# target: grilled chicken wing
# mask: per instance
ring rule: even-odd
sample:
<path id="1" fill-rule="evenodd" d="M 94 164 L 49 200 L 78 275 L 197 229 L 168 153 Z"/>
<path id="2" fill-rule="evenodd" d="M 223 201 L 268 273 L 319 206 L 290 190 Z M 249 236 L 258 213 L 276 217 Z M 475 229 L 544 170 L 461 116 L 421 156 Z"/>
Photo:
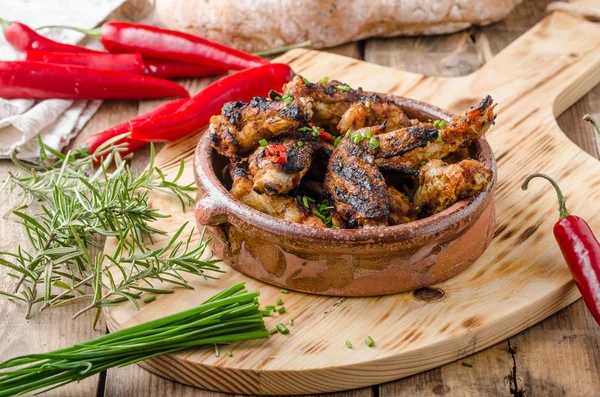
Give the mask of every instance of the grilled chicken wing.
<path id="1" fill-rule="evenodd" d="M 213 116 L 210 121 L 209 132 L 212 141 L 212 145 L 219 153 L 236 161 L 243 155 L 257 148 L 261 139 L 269 139 L 278 135 L 291 131 L 308 124 L 312 116 L 312 100 L 308 98 L 297 98 L 290 101 L 274 101 L 270 99 L 255 96 L 249 103 L 239 101 L 227 103 L 223 108 L 221 115 Z"/>
<path id="2" fill-rule="evenodd" d="M 388 189 L 388 193 L 390 201 L 389 225 L 397 225 L 411 222 L 417 220 L 417 210 L 415 205 L 410 202 L 408 196 L 402 193 L 393 187 L 389 186 Z"/>
<path id="3" fill-rule="evenodd" d="M 308 171 L 311 165 L 314 154 L 321 146 L 322 139 L 313 137 L 311 134 L 301 133 L 294 135 L 287 135 L 278 137 L 270 141 L 268 147 L 259 147 L 249 158 L 249 171 L 253 175 L 254 185 L 254 191 L 270 195 L 283 194 L 287 193 L 298 186 L 301 180 Z M 287 154 L 287 161 L 280 163 L 273 162 L 268 156 L 271 145 L 281 145 L 285 150 Z"/>
<path id="4" fill-rule="evenodd" d="M 437 213 L 447 208 L 459 200 L 468 197 L 474 196 L 477 192 L 485 190 L 493 177 L 491 171 L 486 169 L 483 164 L 475 160 L 466 159 L 454 164 L 449 165 L 438 159 L 430 161 L 420 169 L 419 186 L 413 197 L 414 204 L 422 208 L 426 209 L 433 214 Z"/>
<path id="5" fill-rule="evenodd" d="M 284 86 L 284 92 L 289 94 L 294 98 L 311 98 L 314 102 L 314 107 L 311 120 L 314 125 L 318 125 L 331 133 L 337 132 L 336 127 L 343 115 L 350 107 L 355 102 L 359 101 L 362 93 L 362 89 L 352 90 L 348 85 L 336 80 L 332 80 L 327 82 L 307 83 L 302 76 L 296 74 L 295 78 Z"/>
<path id="6" fill-rule="evenodd" d="M 329 161 L 325 177 L 325 187 L 333 199 L 336 211 L 347 222 L 349 227 L 375 227 L 386 226 L 390 208 L 389 198 L 385 181 L 381 173 L 377 167 L 373 156 L 366 147 L 356 144 L 349 138 L 344 138 L 332 154 Z"/>
<path id="7" fill-rule="evenodd" d="M 402 110 L 401 107 L 391 100 L 385 98 L 379 94 L 371 94 L 364 97 L 358 102 L 354 103 L 350 107 L 343 115 L 337 127 L 341 134 L 345 134 L 349 130 L 355 130 L 370 126 L 380 125 L 385 121 L 387 122 L 385 131 L 391 131 L 412 125 L 411 121 Z"/>
<path id="8" fill-rule="evenodd" d="M 253 181 L 244 164 L 240 163 L 231 170 L 231 176 L 233 183 L 230 192 L 243 203 L 257 210 L 275 217 L 289 221 L 299 223 L 321 227 L 325 227 L 323 221 L 291 197 L 284 195 L 271 196 L 258 194 L 253 189 Z"/>
<path id="9" fill-rule="evenodd" d="M 418 168 L 422 162 L 432 159 L 441 159 L 454 152 L 473 141 L 479 139 L 489 128 L 494 122 L 496 116 L 494 110 L 495 105 L 491 97 L 489 95 L 480 102 L 478 106 L 472 108 L 463 116 L 457 117 L 448 123 L 447 127 L 440 130 L 440 139 L 429 143 L 427 146 L 413 150 L 403 155 L 387 159 L 378 159 L 377 163 L 380 167 L 389 168 L 402 167 Z"/>

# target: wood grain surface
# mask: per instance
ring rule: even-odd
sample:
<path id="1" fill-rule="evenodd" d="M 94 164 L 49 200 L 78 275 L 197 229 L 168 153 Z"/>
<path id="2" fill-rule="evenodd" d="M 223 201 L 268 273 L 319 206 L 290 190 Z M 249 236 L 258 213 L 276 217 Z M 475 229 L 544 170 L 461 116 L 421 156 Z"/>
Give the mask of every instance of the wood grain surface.
<path id="1" fill-rule="evenodd" d="M 518 395 L 517 389 L 534 396 L 593 396 L 600 390 L 600 330 L 579 299 L 570 306 L 527 330 L 482 351 L 437 368 L 378 386 L 326 395 L 332 397 L 403 396 L 501 396 Z M 428 75 L 454 76 L 467 74 L 476 70 L 498 52 L 545 16 L 545 9 L 550 0 L 528 0 L 519 5 L 505 20 L 493 25 L 451 35 L 417 38 L 372 39 L 327 50 L 386 66 Z M 91 330 L 91 318 L 84 317 L 74 322 L 69 317 L 81 308 L 74 306 L 34 314 L 30 320 L 23 319 L 23 307 L 0 299 L 0 334 L 3 340 L 0 344 L 0 357 L 7 358 L 14 355 L 56 349 L 97 336 L 105 331 L 102 323 L 97 331 Z M 224 397 L 228 395 L 198 389 L 165 379 L 133 365 L 128 367 L 111 369 L 108 373 L 47 393 L 53 396 L 123 396 Z M 557 118 L 559 125 L 571 140 L 595 157 L 599 158 L 600 142 L 589 125 L 580 118 L 590 112 L 600 119 L 600 85 Z M 86 136 L 131 117 L 155 105 L 156 101 L 132 102 L 106 101 L 72 146 L 78 146 Z M 1 249 L 8 249 L 26 240 L 18 228 L 9 221 L 0 220 Z M 149 151 L 143 149 L 135 153 L 132 162 L 137 169 L 146 167 Z M 0 180 L 15 168 L 7 161 L 0 161 Z M 193 92 L 209 80 L 198 83 L 187 80 L 181 82 Z M 574 212 L 579 209 L 578 203 L 571 200 L 570 205 Z M 508 341 L 517 351 L 509 352 Z M 9 203 L 0 208 L 3 212 L 10 207 Z M 462 365 L 463 361 L 473 365 L 469 367 Z"/>
<path id="2" fill-rule="evenodd" d="M 569 184 L 565 189 L 567 197 L 583 206 L 579 213 L 590 221 L 592 227 L 600 227 L 600 219 L 592 207 L 600 196 L 600 165 L 565 137 L 554 118 L 600 80 L 600 27 L 576 17 L 554 12 L 473 74 L 460 78 L 435 78 L 387 69 L 331 54 L 302 50 L 292 51 L 279 58 L 311 80 L 320 79 L 327 64 L 327 75 L 368 90 L 394 93 L 427 101 L 459 113 L 489 92 L 499 102 L 497 126 L 486 135 L 498 158 L 499 180 L 497 195 L 498 227 L 495 239 L 486 253 L 467 271 L 437 286 L 446 293 L 446 298 L 436 303 L 417 302 L 411 294 L 361 299 L 325 298 L 296 293 L 285 296 L 289 313 L 296 323 L 290 336 L 237 344 L 234 357 L 215 357 L 213 352 L 195 351 L 149 360 L 141 364 L 144 368 L 182 382 L 214 390 L 254 394 L 289 394 L 333 391 L 374 384 L 412 374 L 470 354 L 526 328 L 575 300 L 578 295 L 557 249 L 548 249 L 553 243 L 551 228 L 556 218 L 556 204 L 553 199 L 540 200 L 551 191 L 546 185 L 526 195 L 518 189 L 526 174 L 542 169 L 562 180 L 568 177 L 588 184 Z M 219 283 L 192 280 L 197 291 L 182 291 L 163 297 L 137 312 L 125 304 L 105 311 L 110 329 L 130 326 L 198 304 L 224 286 L 246 279 L 250 289 L 260 289 L 263 302 L 276 301 L 279 290 L 229 270 Z M 191 153 L 198 136 L 165 146 L 156 163 L 167 173 L 172 172 L 181 157 L 191 166 Z M 191 209 L 185 214 L 177 211 L 177 202 L 165 196 L 153 196 L 153 205 L 172 211 L 172 218 L 160 222 L 163 229 L 174 231 L 181 223 L 193 218 Z M 362 342 L 366 331 L 378 342 L 375 349 L 367 349 Z M 347 338 L 357 346 L 349 352 L 342 343 Z M 189 167 L 183 178 L 194 180 Z M 271 326 L 282 319 L 268 319 Z M 583 36 L 597 39 L 576 41 Z"/>

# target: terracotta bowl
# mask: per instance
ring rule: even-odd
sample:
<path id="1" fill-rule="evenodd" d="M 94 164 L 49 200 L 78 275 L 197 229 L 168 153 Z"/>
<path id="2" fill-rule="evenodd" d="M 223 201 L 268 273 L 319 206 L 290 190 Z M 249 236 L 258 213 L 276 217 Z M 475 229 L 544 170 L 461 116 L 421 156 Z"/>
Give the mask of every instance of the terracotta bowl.
<path id="1" fill-rule="evenodd" d="M 260 212 L 240 202 L 230 194 L 224 185 L 226 181 L 222 176 L 227 160 L 211 148 L 209 136 L 205 133 L 196 149 L 194 167 L 199 193 L 195 214 L 199 226 L 208 226 L 207 232 L 212 238 L 211 247 L 214 253 L 233 268 L 249 276 L 284 288 L 316 294 L 339 296 L 371 296 L 397 293 L 428 286 L 447 279 L 466 269 L 483 253 L 491 241 L 495 227 L 495 209 L 493 196 L 496 182 L 496 165 L 492 151 L 484 139 L 474 142 L 470 150 L 470 157 L 485 163 L 495 175 L 487 190 L 470 199 L 466 199 L 435 215 L 408 224 L 379 228 L 351 230 L 318 228 L 280 220 Z M 409 117 L 423 119 L 443 119 L 449 121 L 454 115 L 435 106 L 403 97 L 388 96 L 405 109 Z"/>

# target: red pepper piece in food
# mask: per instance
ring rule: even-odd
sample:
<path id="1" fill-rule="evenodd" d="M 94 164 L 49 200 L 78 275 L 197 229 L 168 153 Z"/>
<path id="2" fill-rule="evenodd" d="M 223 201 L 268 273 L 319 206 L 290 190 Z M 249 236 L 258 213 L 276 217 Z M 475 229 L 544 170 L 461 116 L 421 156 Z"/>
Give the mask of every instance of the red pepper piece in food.
<path id="1" fill-rule="evenodd" d="M 171 81 L 117 71 L 95 69 L 79 66 L 17 61 L 15 62 L 0 62 L 0 97 L 7 99 L 21 98 L 32 99 L 46 99 L 50 98 L 71 99 L 139 99 L 173 97 L 188 97 L 189 95 L 185 88 Z"/>
<path id="2" fill-rule="evenodd" d="M 173 60 L 210 66 L 226 70 L 240 70 L 267 64 L 267 60 L 255 55 L 229 47 L 202 37 L 183 32 L 147 25 L 111 21 L 96 29 L 89 30 L 69 27 L 62 27 L 75 30 L 95 38 L 99 38 L 104 48 L 113 53 L 140 53 L 144 58 Z"/>
<path id="3" fill-rule="evenodd" d="M 600 324 L 600 245 L 589 225 L 579 216 L 570 215 L 566 208 L 566 201 L 557 183 L 551 178 L 544 174 L 536 173 L 527 177 L 521 187 L 526 190 L 531 179 L 538 177 L 548 180 L 554 187 L 558 196 L 560 217 L 553 230 L 556 239 L 573 277 L 575 283 L 578 288 L 587 307 L 598 324 Z"/>
<path id="4" fill-rule="evenodd" d="M 144 64 L 142 58 L 139 54 L 120 54 L 98 53 L 51 52 L 43 51 L 27 51 L 19 54 L 19 60 L 36 62 L 62 64 L 83 66 L 96 69 L 113 70 L 131 73 L 141 75 L 145 74 Z"/>
<path id="5" fill-rule="evenodd" d="M 196 78 L 219 75 L 227 73 L 227 70 L 210 66 L 189 63 L 177 61 L 163 60 L 145 59 L 144 64 L 145 74 L 149 76 L 163 78 Z"/>
<path id="6" fill-rule="evenodd" d="M 281 164 L 286 163 L 288 158 L 288 151 L 286 145 L 276 144 L 269 144 L 265 150 L 265 155 L 268 160 L 274 163 Z"/>
<path id="7" fill-rule="evenodd" d="M 184 98 L 165 103 L 151 110 L 128 121 L 126 121 L 108 129 L 85 138 L 84 143 L 90 154 L 95 153 L 98 148 L 106 142 L 112 139 L 122 135 L 130 131 L 130 126 L 147 122 L 151 122 L 154 118 L 170 114 L 179 109 L 183 104 L 190 99 Z M 127 143 L 127 150 L 121 153 L 122 157 L 148 144 L 148 142 L 138 141 L 129 138 L 125 138 L 115 143 Z"/>
<path id="8" fill-rule="evenodd" d="M 320 137 L 324 140 L 328 142 L 332 143 L 334 142 L 334 138 L 332 135 L 325 131 L 321 129 L 319 132 Z"/>
<path id="9" fill-rule="evenodd" d="M 20 51 L 27 51 L 31 50 L 40 51 L 45 51 L 91 53 L 99 52 L 92 50 L 82 47 L 68 44 L 59 43 L 49 39 L 39 34 L 35 31 L 24 24 L 17 22 L 12 22 L 0 19 L 0 25 L 2 26 L 6 40 L 16 49 Z"/>
<path id="10" fill-rule="evenodd" d="M 225 103 L 233 101 L 248 101 L 257 96 L 266 96 L 270 90 L 280 89 L 283 85 L 291 80 L 294 73 L 288 65 L 274 63 L 230 74 L 214 82 L 194 96 L 174 114 L 158 118 L 150 122 L 136 126 L 132 126 L 132 139 L 154 142 L 174 140 L 198 131 L 208 124 L 211 116 L 218 114 Z"/>

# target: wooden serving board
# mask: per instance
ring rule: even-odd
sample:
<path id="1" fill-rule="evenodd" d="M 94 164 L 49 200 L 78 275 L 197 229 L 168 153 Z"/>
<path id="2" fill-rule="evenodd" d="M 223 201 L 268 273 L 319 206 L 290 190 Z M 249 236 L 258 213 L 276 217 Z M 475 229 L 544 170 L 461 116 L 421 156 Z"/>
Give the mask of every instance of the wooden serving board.
<path id="1" fill-rule="evenodd" d="M 234 355 L 216 357 L 212 350 L 193 350 L 145 361 L 139 364 L 154 373 L 194 386 L 226 392 L 281 395 L 336 391 L 386 382 L 435 367 L 473 353 L 523 330 L 573 302 L 579 295 L 552 235 L 552 227 L 558 216 L 556 196 L 549 184 L 535 180 L 527 193 L 519 188 L 528 173 L 542 171 L 555 177 L 564 189 L 571 211 L 584 217 L 600 233 L 600 215 L 596 207 L 600 199 L 600 163 L 569 141 L 559 128 L 554 118 L 600 81 L 600 26 L 560 12 L 550 15 L 474 74 L 459 78 L 427 77 L 378 66 L 332 54 L 306 50 L 295 50 L 278 58 L 312 81 L 326 75 L 344 81 L 355 87 L 413 97 L 456 112 L 462 112 L 486 94 L 491 94 L 499 104 L 497 124 L 486 134 L 498 160 L 498 187 L 496 195 L 498 224 L 494 240 L 484 255 L 471 267 L 454 278 L 434 286 L 444 292 L 444 298 L 436 301 L 418 300 L 412 292 L 376 298 L 332 298 L 293 292 L 283 296 L 279 289 L 254 280 L 223 266 L 227 272 L 219 281 L 190 280 L 195 290 L 177 290 L 173 295 L 163 295 L 137 312 L 128 303 L 106 310 L 106 320 L 112 331 L 193 307 L 221 289 L 244 280 L 250 289 L 260 289 L 262 305 L 274 304 L 278 298 L 284 299 L 288 313 L 266 319 L 269 327 L 293 317 L 290 335 L 275 335 L 267 340 L 243 342 L 229 346 Z M 198 135 L 167 145 L 159 154 L 156 163 L 166 173 L 174 173 L 181 158 L 186 162 L 185 180 L 193 181 L 192 158 Z M 152 196 L 152 205 L 172 214 L 171 218 L 159 220 L 159 227 L 174 232 L 184 221 L 194 222 L 193 209 L 182 212 L 176 199 L 157 194 Z M 376 341 L 375 348 L 368 348 L 363 341 L 368 334 Z M 346 339 L 354 343 L 352 350 L 345 346 Z M 114 242 L 108 241 L 106 250 L 114 249 Z"/>

